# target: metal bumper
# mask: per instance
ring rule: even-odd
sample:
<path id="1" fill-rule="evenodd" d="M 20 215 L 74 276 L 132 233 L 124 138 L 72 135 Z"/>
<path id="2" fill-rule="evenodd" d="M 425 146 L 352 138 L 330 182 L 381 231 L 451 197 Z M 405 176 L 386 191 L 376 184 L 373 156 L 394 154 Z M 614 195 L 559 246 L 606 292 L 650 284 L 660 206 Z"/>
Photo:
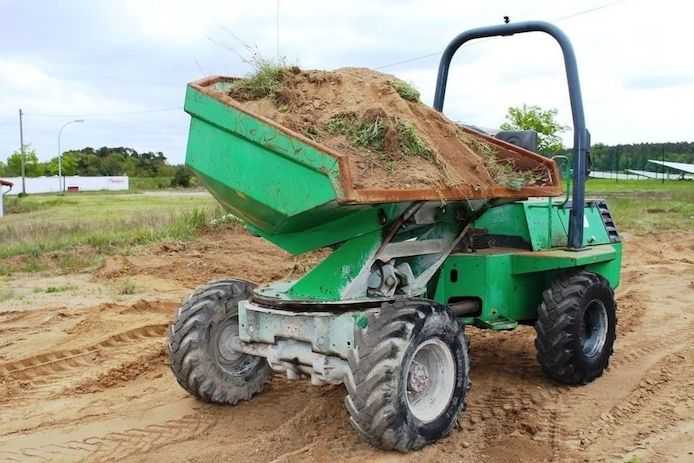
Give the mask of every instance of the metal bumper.
<path id="1" fill-rule="evenodd" d="M 347 360 L 349 353 L 354 347 L 354 331 L 357 326 L 362 326 L 367 320 L 365 311 L 337 313 L 325 312 L 295 312 L 263 307 L 249 301 L 241 301 L 238 308 L 239 324 L 239 337 L 228 340 L 232 350 L 266 358 L 270 366 L 276 371 L 285 373 L 289 379 L 299 379 L 302 375 L 311 377 L 311 382 L 316 385 L 327 384 L 341 384 L 349 371 Z"/>

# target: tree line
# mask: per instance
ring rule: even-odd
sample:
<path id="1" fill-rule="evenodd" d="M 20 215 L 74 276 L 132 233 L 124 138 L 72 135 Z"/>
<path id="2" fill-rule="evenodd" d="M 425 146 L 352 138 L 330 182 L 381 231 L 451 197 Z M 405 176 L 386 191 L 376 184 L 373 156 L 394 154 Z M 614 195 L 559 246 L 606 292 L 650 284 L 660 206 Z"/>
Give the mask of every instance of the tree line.
<path id="1" fill-rule="evenodd" d="M 592 146 L 591 152 L 593 171 L 623 171 L 627 169 L 654 171 L 660 171 L 659 167 L 647 161 L 650 160 L 661 160 L 673 162 L 694 163 L 694 142 L 667 142 L 663 143 L 646 143 L 607 145 L 598 142 Z"/>
<path id="2" fill-rule="evenodd" d="M 63 152 L 62 161 L 62 171 L 64 175 L 97 176 L 106 176 L 125 175 L 137 177 L 167 177 L 175 175 L 177 167 L 167 163 L 167 159 L 162 152 L 147 152 L 139 153 L 134 149 L 126 147 L 103 147 L 96 149 L 88 146 L 82 149 Z M 25 173 L 27 177 L 50 176 L 58 174 L 58 156 L 46 162 L 40 162 L 34 150 L 25 148 Z M 17 150 L 8 157 L 6 163 L 0 162 L 0 175 L 7 176 L 21 176 L 21 153 Z"/>

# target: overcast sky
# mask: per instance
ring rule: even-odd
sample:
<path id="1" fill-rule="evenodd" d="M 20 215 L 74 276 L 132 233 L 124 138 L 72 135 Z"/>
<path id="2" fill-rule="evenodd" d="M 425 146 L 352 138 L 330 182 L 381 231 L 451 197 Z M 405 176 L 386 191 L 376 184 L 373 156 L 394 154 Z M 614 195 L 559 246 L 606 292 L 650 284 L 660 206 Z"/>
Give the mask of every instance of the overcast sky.
<path id="1" fill-rule="evenodd" d="M 440 52 L 455 35 L 469 28 L 500 23 L 506 14 L 514 21 L 537 19 L 555 21 L 571 38 L 577 55 L 587 121 L 594 142 L 620 143 L 694 140 L 694 69 L 692 27 L 693 3 L 674 0 L 585 0 L 581 1 L 499 0 L 476 2 L 422 0 L 418 1 L 200 0 L 195 1 L 99 0 L 0 0 L 0 160 L 19 148 L 18 108 L 25 112 L 24 139 L 44 161 L 57 155 L 58 130 L 68 121 L 82 117 L 86 122 L 65 127 L 61 140 L 63 151 L 86 146 L 128 146 L 140 151 L 163 151 L 172 163 L 183 163 L 189 118 L 182 110 L 186 83 L 210 75 L 244 75 L 250 68 L 231 48 L 244 55 L 245 51 L 234 35 L 269 58 L 277 55 L 277 13 L 279 4 L 279 53 L 303 68 L 332 69 L 345 66 L 361 66 L 379 69 L 414 83 L 420 89 L 424 103 L 431 104 Z M 450 75 L 444 112 L 453 119 L 485 127 L 499 127 L 509 105 L 531 104 L 558 108 L 560 121 L 569 125 L 571 118 L 559 46 L 542 33 L 520 36 L 490 40 L 459 50 Z M 400 64 L 392 64 L 426 55 L 430 56 Z"/>

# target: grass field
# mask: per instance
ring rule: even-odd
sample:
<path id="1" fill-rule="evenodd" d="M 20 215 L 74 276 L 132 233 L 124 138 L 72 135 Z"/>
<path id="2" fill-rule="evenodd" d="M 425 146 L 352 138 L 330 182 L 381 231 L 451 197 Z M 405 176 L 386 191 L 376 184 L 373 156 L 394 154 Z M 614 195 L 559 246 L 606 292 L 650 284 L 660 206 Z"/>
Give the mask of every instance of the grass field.
<path id="1" fill-rule="evenodd" d="M 66 269 L 74 269 L 93 265 L 100 255 L 109 253 L 116 248 L 121 249 L 158 241 L 191 239 L 200 228 L 206 227 L 211 219 L 222 215 L 214 199 L 207 193 L 170 192 L 161 194 L 149 193 L 132 194 L 98 193 L 80 193 L 76 195 L 34 195 L 23 198 L 8 198 L 6 205 L 7 216 L 0 221 L 0 273 L 41 270 L 48 264 L 48 260 L 43 258 L 46 253 L 56 252 L 53 256 L 59 267 Z"/>
<path id="2" fill-rule="evenodd" d="M 587 184 L 587 195 L 593 197 L 602 197 L 607 199 L 619 229 L 637 234 L 646 234 L 694 228 L 694 182 L 688 181 L 671 181 L 663 183 L 658 180 L 632 180 L 615 182 L 607 179 L 590 179 Z"/>

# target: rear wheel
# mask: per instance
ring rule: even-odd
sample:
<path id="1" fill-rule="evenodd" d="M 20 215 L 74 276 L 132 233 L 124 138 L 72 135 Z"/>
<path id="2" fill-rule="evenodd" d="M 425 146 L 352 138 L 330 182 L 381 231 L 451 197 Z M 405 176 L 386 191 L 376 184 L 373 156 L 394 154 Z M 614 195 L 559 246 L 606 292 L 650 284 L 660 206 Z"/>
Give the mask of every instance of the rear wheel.
<path id="1" fill-rule="evenodd" d="M 535 325 L 537 336 L 535 343 L 537 350 L 538 361 L 547 375 L 558 381 L 569 384 L 585 384 L 600 376 L 608 365 L 616 335 L 616 304 L 613 291 L 606 279 L 599 275 L 582 270 L 567 273 L 557 278 L 543 294 L 543 301 L 538 309 L 538 319 Z"/>
<path id="2" fill-rule="evenodd" d="M 169 351 L 171 368 L 179 384 L 191 394 L 205 401 L 223 404 L 234 404 L 241 400 L 249 400 L 253 394 L 261 391 L 266 383 L 272 376 L 272 371 L 264 358 L 236 352 L 231 347 L 230 339 L 238 336 L 238 302 L 249 299 L 254 286 L 250 283 L 239 280 L 220 280 L 204 285 L 193 292 L 176 312 L 175 319 L 169 330 Z"/>
<path id="3" fill-rule="evenodd" d="M 356 348 L 350 353 L 349 362 L 352 375 L 346 382 L 348 393 L 346 403 L 353 426 L 364 440 L 383 449 L 405 451 L 420 448 L 450 434 L 465 403 L 465 395 L 469 387 L 469 370 L 468 343 L 454 315 L 447 308 L 425 301 L 412 301 L 384 305 L 378 314 L 369 316 L 367 327 L 356 332 Z"/>

